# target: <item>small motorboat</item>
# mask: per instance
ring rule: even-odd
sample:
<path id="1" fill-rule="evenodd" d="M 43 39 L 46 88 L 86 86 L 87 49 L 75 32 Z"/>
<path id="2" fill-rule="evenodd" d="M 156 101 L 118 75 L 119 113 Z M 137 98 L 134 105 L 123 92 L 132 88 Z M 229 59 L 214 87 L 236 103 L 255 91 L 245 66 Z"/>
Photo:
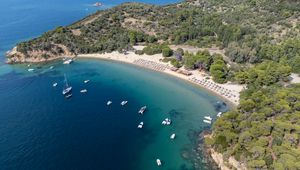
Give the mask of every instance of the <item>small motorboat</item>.
<path id="1" fill-rule="evenodd" d="M 143 128 L 144 123 L 142 122 L 140 122 L 140 124 L 138 126 L 139 129 Z"/>
<path id="2" fill-rule="evenodd" d="M 127 101 L 122 101 L 121 104 L 123 106 L 127 104 L 129 102 Z"/>
<path id="3" fill-rule="evenodd" d="M 55 82 L 54 84 L 53 82 L 53 87 L 55 87 L 59 84 Z"/>
<path id="4" fill-rule="evenodd" d="M 54 67 L 55 66 L 50 66 L 49 69 L 53 69 Z"/>
<path id="5" fill-rule="evenodd" d="M 209 120 L 203 120 L 204 123 L 211 124 L 211 121 Z"/>
<path id="6" fill-rule="evenodd" d="M 107 107 L 108 106 L 112 104 L 112 101 L 108 101 L 107 103 Z"/>
<path id="7" fill-rule="evenodd" d="M 87 89 L 83 89 L 79 91 L 82 93 L 86 93 L 87 91 Z"/>
<path id="8" fill-rule="evenodd" d="M 170 139 L 175 139 L 176 135 L 174 134 L 173 133 L 170 137 Z"/>
<path id="9" fill-rule="evenodd" d="M 67 59 L 69 60 L 66 60 L 62 63 L 65 64 L 70 64 L 74 61 L 71 59 Z"/>
<path id="10" fill-rule="evenodd" d="M 156 159 L 156 162 L 158 166 L 161 166 L 162 164 L 160 160 L 161 159 Z"/>
<path id="11" fill-rule="evenodd" d="M 102 3 L 98 2 L 97 2 L 93 4 L 94 7 L 98 7 L 102 6 Z"/>
<path id="12" fill-rule="evenodd" d="M 143 106 L 138 112 L 138 113 L 143 114 L 145 111 L 147 107 L 145 106 Z"/>
<path id="13" fill-rule="evenodd" d="M 90 80 L 84 80 L 85 85 L 87 82 L 88 84 Z"/>
<path id="14" fill-rule="evenodd" d="M 166 119 L 162 121 L 162 125 L 170 125 L 171 124 L 171 120 L 168 118 L 166 118 Z"/>
<path id="15" fill-rule="evenodd" d="M 204 116 L 204 118 L 210 121 L 212 121 L 212 118 L 209 116 Z"/>
<path id="16" fill-rule="evenodd" d="M 217 117 L 221 117 L 222 113 L 223 112 L 219 112 L 217 115 Z"/>
<path id="17" fill-rule="evenodd" d="M 29 71 L 27 72 L 33 72 L 35 70 L 31 68 L 27 70 Z"/>
<path id="18" fill-rule="evenodd" d="M 66 95 L 65 94 L 65 98 L 67 98 L 67 99 L 72 97 L 72 94 L 70 93 Z"/>

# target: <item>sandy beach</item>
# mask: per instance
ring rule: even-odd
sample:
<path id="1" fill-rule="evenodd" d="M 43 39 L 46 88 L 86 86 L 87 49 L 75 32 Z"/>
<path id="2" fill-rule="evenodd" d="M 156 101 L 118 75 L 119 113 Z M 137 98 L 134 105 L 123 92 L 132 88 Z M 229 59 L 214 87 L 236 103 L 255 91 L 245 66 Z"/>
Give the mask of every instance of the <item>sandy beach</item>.
<path id="1" fill-rule="evenodd" d="M 165 73 L 176 77 L 197 85 L 218 95 L 236 106 L 239 104 L 239 94 L 245 87 L 241 85 L 235 84 L 229 82 L 225 84 L 219 84 L 212 81 L 210 77 L 203 72 L 197 71 L 199 70 L 188 71 L 183 68 L 177 69 L 179 70 L 174 69 L 170 63 L 166 63 L 161 61 L 163 58 L 162 54 L 151 55 L 138 55 L 130 51 L 125 54 L 117 52 L 108 53 L 100 54 L 81 54 L 76 57 L 81 58 L 91 58 L 109 60 L 123 62 L 140 66 L 146 68 Z M 141 49 L 141 46 L 136 46 L 135 49 Z"/>

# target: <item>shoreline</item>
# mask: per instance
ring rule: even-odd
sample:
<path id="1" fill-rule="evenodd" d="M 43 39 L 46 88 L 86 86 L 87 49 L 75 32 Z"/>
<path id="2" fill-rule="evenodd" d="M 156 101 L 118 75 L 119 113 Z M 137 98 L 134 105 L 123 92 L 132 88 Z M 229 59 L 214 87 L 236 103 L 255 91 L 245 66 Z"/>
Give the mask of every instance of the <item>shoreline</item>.
<path id="1" fill-rule="evenodd" d="M 117 52 L 98 54 L 80 54 L 75 58 L 82 59 L 98 59 L 111 61 L 115 61 L 123 63 L 132 64 L 144 68 L 159 72 L 175 77 L 190 83 L 195 86 L 205 90 L 210 93 L 225 100 L 227 102 L 235 108 L 239 103 L 239 92 L 243 90 L 244 87 L 240 85 L 228 83 L 224 84 L 219 84 L 214 82 L 210 79 L 207 79 L 209 76 L 204 73 L 200 72 L 196 70 L 190 71 L 184 70 L 186 69 L 181 68 L 176 71 L 172 71 L 173 67 L 170 63 L 166 63 L 161 61 L 164 57 L 160 54 L 152 55 L 151 56 L 143 54 L 144 55 L 138 55 L 132 52 L 127 52 L 127 54 L 123 54 Z M 184 75 L 187 73 L 191 73 L 191 75 Z"/>

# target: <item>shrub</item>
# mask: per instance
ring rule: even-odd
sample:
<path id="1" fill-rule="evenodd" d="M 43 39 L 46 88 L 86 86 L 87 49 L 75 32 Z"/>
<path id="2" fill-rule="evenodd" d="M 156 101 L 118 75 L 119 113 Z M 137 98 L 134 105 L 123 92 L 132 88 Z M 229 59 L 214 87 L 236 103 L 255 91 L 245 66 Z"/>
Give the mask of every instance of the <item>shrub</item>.
<path id="1" fill-rule="evenodd" d="M 168 57 L 172 56 L 173 52 L 169 47 L 165 47 L 162 49 L 162 53 L 164 57 Z"/>

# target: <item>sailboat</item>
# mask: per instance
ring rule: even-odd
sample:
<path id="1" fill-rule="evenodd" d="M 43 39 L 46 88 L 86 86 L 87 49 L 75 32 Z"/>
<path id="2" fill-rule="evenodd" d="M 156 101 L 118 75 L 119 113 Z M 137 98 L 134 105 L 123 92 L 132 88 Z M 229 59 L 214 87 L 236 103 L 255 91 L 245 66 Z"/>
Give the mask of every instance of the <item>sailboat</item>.
<path id="1" fill-rule="evenodd" d="M 64 75 L 65 79 L 64 82 L 65 80 L 65 86 L 62 92 L 63 95 L 67 95 L 67 94 L 71 93 L 72 89 L 72 86 L 69 86 L 67 80 L 66 75 Z"/>

